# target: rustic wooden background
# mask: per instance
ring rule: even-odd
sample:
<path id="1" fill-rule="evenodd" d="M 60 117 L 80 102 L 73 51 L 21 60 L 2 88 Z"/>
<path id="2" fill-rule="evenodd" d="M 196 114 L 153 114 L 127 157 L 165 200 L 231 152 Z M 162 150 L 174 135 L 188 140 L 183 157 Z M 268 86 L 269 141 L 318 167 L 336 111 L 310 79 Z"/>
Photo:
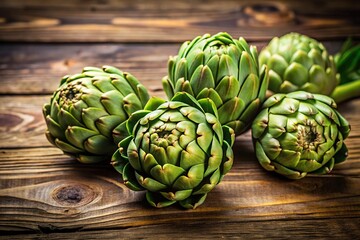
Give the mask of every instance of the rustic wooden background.
<path id="1" fill-rule="evenodd" d="M 205 203 L 196 210 L 184 210 L 176 206 L 163 209 L 152 209 L 144 200 L 144 193 L 131 192 L 122 185 L 120 176 L 108 165 L 82 165 L 49 144 L 44 136 L 45 126 L 41 111 L 42 105 L 49 100 L 63 75 L 77 73 L 85 66 L 114 65 L 137 76 L 151 91 L 152 95 L 163 96 L 160 79 L 166 74 L 168 56 L 176 54 L 181 42 L 209 32 L 227 31 L 235 37 L 243 36 L 251 43 L 261 49 L 272 37 L 295 31 L 309 35 L 323 42 L 332 54 L 338 51 L 345 38 L 352 35 L 356 41 L 360 41 L 360 5 L 358 1 L 312 1 L 308 0 L 268 1 L 220 1 L 216 0 L 192 1 L 82 0 L 67 1 L 53 0 L 2 0 L 0 4 L 0 227 L 0 238 L 9 239 L 45 238 L 53 239 L 158 238 L 209 238 L 224 238 L 237 237 L 247 239 L 330 237 L 337 239 L 360 239 L 360 98 L 340 105 L 340 110 L 352 125 L 352 131 L 346 142 L 350 151 L 348 160 L 327 176 L 310 176 L 298 181 L 291 181 L 264 171 L 255 160 L 249 132 L 237 139 L 235 145 L 236 161 L 232 170 L 215 190 L 210 193 Z"/>

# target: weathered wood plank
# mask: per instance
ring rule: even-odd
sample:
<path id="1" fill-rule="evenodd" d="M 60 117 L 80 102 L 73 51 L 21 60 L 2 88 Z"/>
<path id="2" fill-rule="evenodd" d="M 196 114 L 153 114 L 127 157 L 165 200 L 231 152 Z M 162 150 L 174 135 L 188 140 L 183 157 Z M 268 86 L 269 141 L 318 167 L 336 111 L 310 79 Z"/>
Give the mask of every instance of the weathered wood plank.
<path id="1" fill-rule="evenodd" d="M 58 229 L 58 233 L 27 234 L 12 235 L 10 239 L 40 239 L 44 238 L 51 239 L 65 239 L 69 238 L 82 240 L 83 239 L 155 239 L 205 239 L 220 239 L 224 238 L 237 239 L 309 239 L 309 236 L 321 239 L 357 239 L 359 235 L 358 218 L 343 218 L 329 219 L 325 221 L 322 219 L 305 219 L 299 220 L 290 218 L 281 220 L 250 221 L 244 222 L 227 222 L 219 221 L 211 223 L 208 225 L 203 222 L 189 223 L 186 221 L 181 221 L 177 223 L 163 224 L 158 224 L 120 229 L 109 229 L 94 231 L 80 231 L 75 233 L 62 233 Z"/>
<path id="2" fill-rule="evenodd" d="M 160 45 L 152 44 L 147 45 L 141 44 L 134 44 L 128 45 L 120 44 L 64 44 L 60 45 L 54 44 L 44 44 L 40 45 L 34 44 L 2 44 L 0 47 L 0 69 L 1 83 L 0 94 L 51 94 L 58 87 L 61 77 L 65 75 L 80 73 L 85 66 L 91 66 L 100 67 L 104 65 L 112 65 L 131 73 L 139 79 L 146 87 L 152 91 L 158 90 L 162 91 L 161 80 L 167 73 L 167 62 L 170 55 L 176 55 L 179 47 L 179 44 L 164 44 Z"/>
<path id="3" fill-rule="evenodd" d="M 355 0 L 349 1 L 333 1 L 322 3 L 311 1 L 276 1 L 255 3 L 249 0 L 243 1 L 228 0 L 220 2 L 215 0 L 203 1 L 148 1 L 144 2 L 140 1 L 91 1 L 85 4 L 81 0 L 69 3 L 62 1 L 50 1 L 49 5 L 39 1 L 23 1 L 4 0 L 0 8 L 0 41 L 37 42 L 179 42 L 187 40 L 205 32 L 214 33 L 221 31 L 226 31 L 237 37 L 241 35 L 246 37 L 250 40 L 268 40 L 276 35 L 280 35 L 295 30 L 299 32 L 323 39 L 336 38 L 343 38 L 349 35 L 360 37 L 360 28 L 358 18 L 359 6 Z"/>
<path id="4" fill-rule="evenodd" d="M 0 94 L 51 94 L 57 88 L 62 76 L 81 72 L 82 68 L 86 66 L 93 66 L 112 65 L 129 72 L 136 76 L 151 92 L 162 92 L 161 80 L 167 73 L 167 62 L 170 55 L 176 55 L 181 44 L 70 44 L 5 44 L 0 44 L 0 69 L 1 83 Z M 330 53 L 335 54 L 340 48 L 343 41 L 325 41 L 324 43 Z M 249 42 L 260 50 L 267 43 L 263 42 Z"/>
<path id="5" fill-rule="evenodd" d="M 338 169 L 329 175 L 318 177 L 308 177 L 299 181 L 290 181 L 266 172 L 259 166 L 249 148 L 238 141 L 234 149 L 246 149 L 241 152 L 237 152 L 234 167 L 221 184 L 209 194 L 206 203 L 194 211 L 186 211 L 174 206 L 164 209 L 153 209 L 144 202 L 144 194 L 140 192 L 132 192 L 122 185 L 120 177 L 110 166 L 94 166 L 81 164 L 53 149 L 36 148 L 28 154 L 30 149 L 12 150 L 2 150 L 0 177 L 1 181 L 0 196 L 1 217 L 0 222 L 0 231 L 35 232 L 62 232 L 67 231 L 124 228 L 134 229 L 139 228 L 143 230 L 143 234 L 157 234 L 153 230 L 164 225 L 163 234 L 167 234 L 170 226 L 176 227 L 188 223 L 194 230 L 199 223 L 223 226 L 225 233 L 235 222 L 248 227 L 257 222 L 279 222 L 280 226 L 286 225 L 295 220 L 302 222 L 327 218 L 331 222 L 336 222 L 340 219 L 348 218 L 350 222 L 360 218 L 360 188 L 359 167 L 351 166 L 357 169 L 356 173 L 347 175 L 346 170 Z M 334 231 L 341 234 L 345 228 L 353 229 L 354 225 L 346 224 Z M 231 233 L 242 233 L 242 229 L 233 229 Z"/>
<path id="6" fill-rule="evenodd" d="M 46 128 L 42 113 L 42 105 L 50 100 L 50 96 L 43 96 L 39 97 L 0 97 L 0 148 L 15 148 L 41 146 L 49 146 L 46 137 L 43 135 Z"/>

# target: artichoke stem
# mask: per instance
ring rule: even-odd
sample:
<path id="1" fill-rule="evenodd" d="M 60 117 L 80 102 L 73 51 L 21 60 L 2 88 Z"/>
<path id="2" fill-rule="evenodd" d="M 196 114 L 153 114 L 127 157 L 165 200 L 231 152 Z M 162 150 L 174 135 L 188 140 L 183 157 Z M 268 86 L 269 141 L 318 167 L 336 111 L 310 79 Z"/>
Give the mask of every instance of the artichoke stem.
<path id="1" fill-rule="evenodd" d="M 360 97 L 360 79 L 355 81 L 354 81 L 344 84 L 337 86 L 333 92 L 331 96 L 335 101 L 336 103 L 340 103 L 353 98 Z"/>

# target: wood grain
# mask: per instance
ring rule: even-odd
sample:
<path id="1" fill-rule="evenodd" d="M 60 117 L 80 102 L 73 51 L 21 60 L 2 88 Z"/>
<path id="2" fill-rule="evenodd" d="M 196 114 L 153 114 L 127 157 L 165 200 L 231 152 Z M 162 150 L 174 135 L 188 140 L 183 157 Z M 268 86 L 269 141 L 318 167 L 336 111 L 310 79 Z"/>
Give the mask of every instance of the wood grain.
<path id="1" fill-rule="evenodd" d="M 353 131 L 346 142 L 350 152 L 348 160 L 336 168 L 331 174 L 323 176 L 310 176 L 299 181 L 290 181 L 264 171 L 257 163 L 253 151 L 249 132 L 238 138 L 234 147 L 236 161 L 232 170 L 218 187 L 210 193 L 206 203 L 195 211 L 185 211 L 176 206 L 155 210 L 145 203 L 143 193 L 131 191 L 121 184 L 121 177 L 108 165 L 84 165 L 71 158 L 64 155 L 57 149 L 50 146 L 43 135 L 44 124 L 41 120 L 41 104 L 46 97 L 21 96 L 1 97 L 1 113 L 13 111 L 15 116 L 30 116 L 23 119 L 34 119 L 24 124 L 20 121 L 11 121 L 12 117 L 4 118 L 2 126 L 9 126 L 0 133 L 6 137 L 1 140 L 0 197 L 1 216 L 0 221 L 0 231 L 7 233 L 11 232 L 44 233 L 83 231 L 78 237 L 87 237 L 94 229 L 119 229 L 104 233 L 110 237 L 124 232 L 130 236 L 132 231 L 139 229 L 150 237 L 157 233 L 156 229 L 161 228 L 160 236 L 180 234 L 186 228 L 196 230 L 202 222 L 213 225 L 219 225 L 219 229 L 210 230 L 220 235 L 220 225 L 224 230 L 223 236 L 245 233 L 240 229 L 234 229 L 234 226 L 243 226 L 250 235 L 254 226 L 259 224 L 261 229 L 269 229 L 272 222 L 281 228 L 307 228 L 312 221 L 320 221 L 326 218 L 326 224 L 338 226 L 330 231 L 333 235 L 345 236 L 346 229 L 351 229 L 351 234 L 360 234 L 359 230 L 351 219 L 358 221 L 360 214 L 360 152 L 358 148 L 360 142 L 359 133 L 360 99 L 341 105 L 345 115 L 353 126 Z M 317 234 L 330 234 L 324 225 Z M 272 236 L 280 236 L 281 234 L 273 232 L 261 237 Z M 67 236 L 55 233 L 54 237 Z M 340 224 L 342 219 L 347 224 Z M 34 134 L 32 140 L 29 134 Z M 296 224 L 305 224 L 300 227 Z"/>
<path id="2" fill-rule="evenodd" d="M 167 73 L 167 62 L 170 55 L 176 55 L 180 46 L 177 44 L 164 44 L 160 45 L 152 44 L 133 44 L 129 45 L 121 44 L 68 44 L 60 46 L 49 44 L 36 45 L 38 44 L 2 44 L 0 47 L 0 73 L 2 86 L 0 89 L 0 94 L 51 94 L 59 85 L 62 76 L 80 73 L 85 66 L 91 66 L 100 67 L 104 65 L 112 65 L 131 73 L 135 76 L 151 91 L 162 91 L 161 80 Z"/>
<path id="3" fill-rule="evenodd" d="M 160 80 L 166 73 L 168 56 L 177 54 L 179 43 L 207 32 L 212 33 L 227 31 L 235 37 L 243 36 L 260 49 L 274 36 L 293 31 L 304 33 L 323 41 L 331 54 L 337 52 L 346 37 L 352 35 L 356 41 L 360 41 L 359 1 L 310 1 L 282 0 L 272 1 L 228 0 L 224 1 L 210 0 L 160 1 L 108 0 L 70 1 L 48 0 L 2 0 L 0 6 L 0 157 L 0 239 L 127 239 L 131 238 L 170 239 L 232 238 L 249 239 L 307 239 L 311 238 L 358 239 L 360 234 L 360 98 L 340 105 L 339 110 L 350 122 L 352 130 L 346 141 L 349 151 L 349 158 L 344 163 L 340 164 L 328 175 L 307 177 L 297 181 L 288 180 L 263 170 L 256 160 L 249 132 L 237 138 L 234 147 L 236 161 L 233 168 L 220 184 L 210 193 L 205 203 L 195 210 L 184 210 L 176 205 L 163 209 L 154 209 L 146 204 L 144 193 L 131 191 L 124 186 L 120 175 L 107 163 L 92 165 L 81 164 L 51 145 L 43 135 L 46 128 L 42 113 L 42 105 L 48 101 L 63 75 L 79 73 L 84 66 L 113 65 L 133 74 L 149 89 L 151 94 L 164 97 Z"/>
<path id="4" fill-rule="evenodd" d="M 169 56 L 173 56 L 177 54 L 180 44 L 70 44 L 60 45 L 52 44 L 14 44 L 8 43 L 0 45 L 0 70 L 1 82 L 0 95 L 17 94 L 51 94 L 57 88 L 62 76 L 81 72 L 82 68 L 86 66 L 93 66 L 100 67 L 103 65 L 112 65 L 131 73 L 139 79 L 150 91 L 156 95 L 162 95 L 161 79 L 167 74 L 167 63 Z M 325 41 L 324 44 L 330 53 L 334 54 L 339 51 L 343 41 Z M 259 52 L 267 42 L 249 42 L 249 44 L 257 46 Z"/>
<path id="5" fill-rule="evenodd" d="M 35 234 L 22 234 L 10 236 L 12 240 L 21 239 L 41 239 L 45 236 L 49 239 L 62 239 L 70 237 L 73 239 L 153 239 L 187 239 L 191 238 L 200 239 L 286 239 L 299 239 L 311 236 L 320 239 L 327 239 L 331 238 L 338 239 L 357 239 L 359 235 L 358 223 L 351 218 L 344 218 L 330 219 L 325 222 L 321 219 L 311 219 L 299 220 L 290 218 L 282 221 L 272 220 L 261 221 L 227 222 L 219 221 L 211 223 L 207 225 L 203 222 L 189 223 L 189 221 L 182 221 L 177 223 L 148 225 L 137 227 L 130 227 L 122 229 L 108 229 L 96 231 L 79 231 L 73 234 L 57 232 L 59 233 Z"/>
<path id="6" fill-rule="evenodd" d="M 242 1 L 228 0 L 220 3 L 216 0 L 200 1 L 169 2 L 165 0 L 159 1 L 91 1 L 86 4 L 79 0 L 68 3 L 61 1 L 51 1 L 46 5 L 42 1 L 8 0 L 3 0 L 0 9 L 0 41 L 35 42 L 175 42 L 180 42 L 191 39 L 198 35 L 208 32 L 213 34 L 220 31 L 225 31 L 237 37 L 241 35 L 250 40 L 268 40 L 277 35 L 282 35 L 295 30 L 301 33 L 322 39 L 337 38 L 352 35 L 356 37 L 360 37 L 360 28 L 357 16 L 360 8 L 356 1 L 332 1 L 328 2 L 300 1 L 252 1 L 248 0 Z"/>
<path id="7" fill-rule="evenodd" d="M 169 232 L 186 223 L 192 225 L 194 230 L 202 222 L 213 225 L 227 226 L 227 223 L 234 224 L 250 225 L 255 222 L 277 222 L 284 226 L 292 220 L 303 222 L 327 218 L 333 222 L 346 218 L 358 218 L 360 214 L 360 198 L 359 169 L 354 177 L 339 169 L 332 174 L 320 177 L 310 177 L 297 181 L 290 181 L 265 172 L 259 167 L 247 145 L 238 141 L 235 148 L 244 148 L 244 151 L 236 153 L 237 162 L 221 184 L 210 193 L 205 204 L 196 210 L 185 211 L 176 206 L 163 209 L 153 209 L 145 203 L 143 193 L 131 191 L 121 184 L 119 175 L 109 166 L 98 166 L 83 165 L 61 154 L 57 150 L 36 148 L 27 156 L 28 149 L 18 150 L 3 150 L 1 179 L 7 181 L 0 189 L 2 216 L 0 220 L 0 231 L 35 232 L 66 232 L 79 230 L 84 231 L 95 229 L 130 229 L 143 228 L 149 236 L 155 236 L 157 227 L 165 226 L 164 234 Z M 350 224 L 345 224 L 335 231 L 343 232 L 346 228 L 354 229 L 353 235 L 360 232 Z M 241 233 L 241 229 L 233 230 L 228 234 Z"/>

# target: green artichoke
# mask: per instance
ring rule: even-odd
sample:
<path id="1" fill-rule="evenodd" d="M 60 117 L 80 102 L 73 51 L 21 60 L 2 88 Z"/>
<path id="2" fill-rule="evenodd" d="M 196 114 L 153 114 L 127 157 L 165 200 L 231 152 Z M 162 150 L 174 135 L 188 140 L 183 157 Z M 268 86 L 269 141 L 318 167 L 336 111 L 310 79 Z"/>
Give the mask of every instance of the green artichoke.
<path id="1" fill-rule="evenodd" d="M 334 165 L 345 160 L 347 156 L 347 149 L 344 141 L 349 134 L 350 130 L 349 123 L 335 110 L 336 106 L 335 102 L 329 97 L 318 94 L 313 94 L 302 91 L 298 91 L 287 94 L 276 94 L 265 101 L 261 111 L 252 124 L 252 135 L 257 158 L 261 165 L 268 171 L 274 171 L 287 177 L 293 179 L 299 179 L 305 177 L 307 173 L 322 174 L 328 173 L 333 169 Z"/>
<path id="2" fill-rule="evenodd" d="M 187 92 L 197 99 L 210 98 L 215 104 L 218 110 L 219 119 L 221 124 L 229 126 L 234 129 L 236 135 L 243 133 L 251 124 L 266 96 L 266 92 L 268 85 L 268 79 L 267 70 L 265 66 L 260 69 L 258 63 L 258 56 L 256 47 L 248 45 L 244 38 L 234 39 L 227 33 L 219 33 L 212 36 L 208 34 L 197 37 L 190 42 L 185 42 L 181 47 L 176 57 L 170 57 L 168 64 L 168 76 L 163 77 L 163 88 L 170 100 L 177 92 Z"/>
<path id="3" fill-rule="evenodd" d="M 275 93 L 287 93 L 300 90 L 319 94 L 330 95 L 339 82 L 339 77 L 336 73 L 336 70 L 333 58 L 322 44 L 312 38 L 296 33 L 289 33 L 279 38 L 277 37 L 273 38 L 269 44 L 260 52 L 259 59 L 260 64 L 266 64 L 269 69 L 269 90 Z"/>
<path id="4" fill-rule="evenodd" d="M 133 113 L 127 123 L 130 136 L 120 142 L 119 149 L 113 154 L 112 163 L 116 170 L 122 174 L 125 185 L 135 191 L 147 190 L 146 197 L 148 202 L 155 207 L 165 207 L 178 202 L 185 208 L 195 208 L 204 202 L 207 195 L 222 179 L 225 174 L 231 169 L 233 161 L 233 154 L 232 147 L 235 136 L 231 128 L 220 124 L 214 103 L 210 100 L 204 99 L 198 102 L 187 93 L 178 93 L 168 102 L 154 98 L 150 99 L 144 110 Z"/>
<path id="5" fill-rule="evenodd" d="M 149 94 L 145 88 L 135 77 L 128 73 L 124 73 L 118 69 L 110 66 L 104 66 L 102 69 L 91 67 L 84 68 L 82 73 L 71 76 L 63 76 L 59 87 L 54 93 L 49 104 L 45 104 L 43 108 L 43 113 L 46 120 L 47 128 L 46 135 L 49 141 L 69 155 L 76 157 L 80 162 L 89 163 L 98 162 L 104 160 L 110 160 L 112 155 L 117 148 L 117 143 L 124 138 L 128 136 L 125 124 L 130 114 L 144 107 L 149 98 Z"/>

